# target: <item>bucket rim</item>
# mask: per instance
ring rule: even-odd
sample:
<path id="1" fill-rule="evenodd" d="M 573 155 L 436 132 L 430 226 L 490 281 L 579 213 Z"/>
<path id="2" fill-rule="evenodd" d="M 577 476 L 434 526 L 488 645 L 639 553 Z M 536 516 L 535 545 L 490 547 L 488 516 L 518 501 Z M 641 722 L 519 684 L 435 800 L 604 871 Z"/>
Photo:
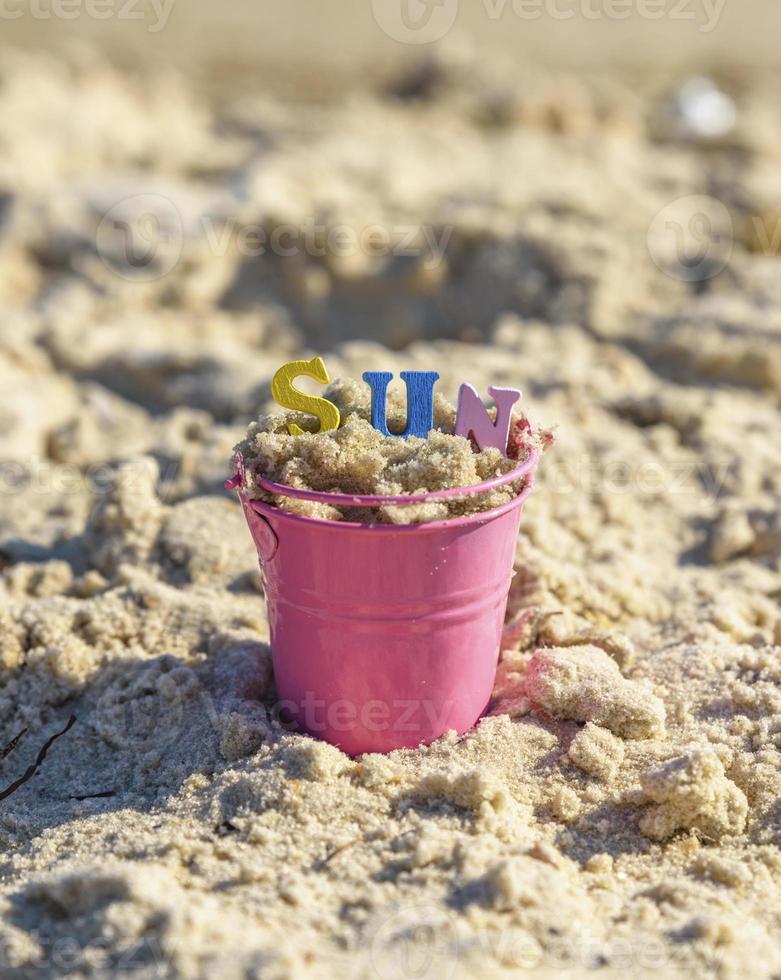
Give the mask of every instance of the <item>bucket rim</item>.
<path id="1" fill-rule="evenodd" d="M 523 505 L 534 489 L 534 478 L 531 472 L 527 485 L 521 492 L 509 501 L 489 510 L 461 517 L 456 517 L 435 521 L 401 524 L 364 523 L 341 521 L 312 517 L 286 511 L 275 505 L 258 500 L 251 500 L 240 491 L 240 495 L 247 506 L 264 519 L 272 516 L 282 521 L 303 526 L 317 527 L 334 531 L 354 531 L 392 534 L 401 533 L 420 533 L 485 524 Z"/>
<path id="2" fill-rule="evenodd" d="M 469 497 L 499 488 L 530 474 L 534 469 L 538 460 L 537 449 L 531 448 L 526 458 L 516 467 L 508 472 L 467 487 L 457 487 L 417 494 L 386 495 L 352 494 L 336 493 L 293 487 L 262 478 L 256 482 L 267 492 L 275 495 L 345 507 L 373 507 L 389 505 L 407 506 L 437 501 Z"/>

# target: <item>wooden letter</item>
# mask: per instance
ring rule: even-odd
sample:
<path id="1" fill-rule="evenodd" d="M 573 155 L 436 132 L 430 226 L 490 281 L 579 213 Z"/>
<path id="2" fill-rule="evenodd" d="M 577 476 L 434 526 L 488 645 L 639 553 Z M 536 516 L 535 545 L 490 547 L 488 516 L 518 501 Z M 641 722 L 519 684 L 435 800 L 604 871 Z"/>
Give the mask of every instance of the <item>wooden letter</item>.
<path id="1" fill-rule="evenodd" d="M 320 432 L 338 428 L 340 423 L 340 414 L 338 408 L 328 400 L 318 397 L 303 394 L 293 387 L 293 381 L 296 377 L 304 375 L 324 384 L 330 383 L 330 378 L 322 358 L 318 356 L 308 360 L 293 361 L 281 367 L 274 375 L 271 387 L 273 399 L 282 407 L 315 415 L 320 421 Z M 289 423 L 288 428 L 291 435 L 302 435 L 305 431 L 294 423 Z"/>
<path id="2" fill-rule="evenodd" d="M 459 389 L 458 405 L 455 434 L 468 438 L 472 435 L 480 451 L 490 446 L 497 448 L 507 456 L 507 446 L 513 406 L 521 396 L 521 392 L 516 389 L 489 386 L 488 390 L 496 404 L 496 421 L 492 420 L 473 386 L 464 382 Z"/>
<path id="3" fill-rule="evenodd" d="M 405 430 L 401 433 L 392 433 L 387 429 L 386 414 L 386 399 L 387 387 L 393 376 L 390 372 L 364 372 L 363 378 L 372 390 L 372 402 L 371 417 L 372 425 L 385 436 L 400 436 L 404 438 L 411 436 L 426 438 L 433 425 L 433 394 L 434 386 L 439 377 L 437 372 L 410 371 L 401 372 L 400 376 L 407 388 L 407 422 Z"/>

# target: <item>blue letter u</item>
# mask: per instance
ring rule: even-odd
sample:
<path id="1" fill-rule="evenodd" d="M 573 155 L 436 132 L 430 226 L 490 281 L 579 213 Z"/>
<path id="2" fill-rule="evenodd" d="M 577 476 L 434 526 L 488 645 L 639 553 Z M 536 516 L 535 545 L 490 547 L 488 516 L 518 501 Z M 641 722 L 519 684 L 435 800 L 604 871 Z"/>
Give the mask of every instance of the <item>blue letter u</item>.
<path id="1" fill-rule="evenodd" d="M 410 371 L 401 372 L 400 376 L 407 388 L 407 422 L 405 430 L 401 433 L 388 432 L 386 418 L 386 401 L 387 387 L 393 376 L 391 372 L 364 372 L 363 379 L 370 386 L 372 393 L 371 423 L 384 436 L 398 435 L 405 438 L 412 436 L 426 438 L 433 425 L 433 402 L 434 386 L 440 375 L 436 372 Z"/>

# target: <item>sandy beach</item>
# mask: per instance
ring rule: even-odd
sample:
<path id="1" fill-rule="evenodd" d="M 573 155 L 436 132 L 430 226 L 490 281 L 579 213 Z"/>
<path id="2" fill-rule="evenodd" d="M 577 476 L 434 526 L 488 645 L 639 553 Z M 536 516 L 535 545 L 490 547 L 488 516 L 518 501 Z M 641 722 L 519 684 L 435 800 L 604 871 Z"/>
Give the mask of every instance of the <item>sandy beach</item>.
<path id="1" fill-rule="evenodd" d="M 715 61 L 707 44 L 695 65 L 539 65 L 496 48 L 489 59 L 455 33 L 417 53 L 409 46 L 368 73 L 318 90 L 316 58 L 274 87 L 159 58 L 129 65 L 92 39 L 32 47 L 21 26 L 0 51 L 0 788 L 0 974 L 4 977 L 345 978 L 624 977 L 772 978 L 781 975 L 781 294 L 780 81 L 764 36 L 753 68 Z M 222 487 L 249 422 L 271 408 L 270 379 L 281 363 L 321 353 L 333 378 L 436 368 L 441 391 L 454 401 L 461 381 L 521 387 L 523 412 L 556 435 L 523 513 L 507 616 L 510 634 L 486 717 L 471 732 L 416 749 L 352 758 L 326 743 L 288 731 L 278 714 L 258 560 L 236 496 Z"/>

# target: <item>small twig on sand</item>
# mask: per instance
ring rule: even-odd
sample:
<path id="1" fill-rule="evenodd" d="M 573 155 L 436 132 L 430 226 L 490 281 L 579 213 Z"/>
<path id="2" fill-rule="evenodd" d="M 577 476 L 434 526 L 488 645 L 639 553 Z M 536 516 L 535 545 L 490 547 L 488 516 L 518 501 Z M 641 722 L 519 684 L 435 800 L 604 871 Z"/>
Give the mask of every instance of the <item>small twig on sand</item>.
<path id="1" fill-rule="evenodd" d="M 33 777 L 43 762 L 52 744 L 58 739 L 69 731 L 76 721 L 76 716 L 71 715 L 65 728 L 61 731 L 51 736 L 39 751 L 35 761 L 25 772 L 22 776 L 12 783 L 5 789 L 0 792 L 0 802 L 8 797 Z"/>
<path id="2" fill-rule="evenodd" d="M 0 753 L 0 760 L 5 759 L 16 747 L 28 730 L 26 726 L 4 747 Z"/>
<path id="3" fill-rule="evenodd" d="M 112 797 L 116 796 L 116 790 L 108 790 L 106 791 L 99 792 L 83 795 L 73 795 L 68 798 L 75 801 L 84 801 L 94 799 L 112 798 Z"/>
<path id="4" fill-rule="evenodd" d="M 320 870 L 327 866 L 330 862 L 333 859 L 346 850 L 361 842 L 362 838 L 355 838 L 331 851 L 326 857 L 316 862 L 313 866 L 313 870 Z"/>

